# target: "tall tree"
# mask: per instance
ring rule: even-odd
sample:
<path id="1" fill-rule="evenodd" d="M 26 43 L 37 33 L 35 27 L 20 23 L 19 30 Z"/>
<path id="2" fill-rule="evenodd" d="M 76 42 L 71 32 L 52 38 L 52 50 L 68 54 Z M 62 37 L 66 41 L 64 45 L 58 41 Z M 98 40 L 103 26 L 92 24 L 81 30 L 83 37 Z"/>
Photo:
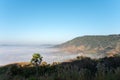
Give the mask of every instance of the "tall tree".
<path id="1" fill-rule="evenodd" d="M 32 56 L 31 62 L 36 68 L 36 76 L 38 77 L 39 65 L 41 64 L 42 60 L 43 57 L 38 53 L 34 53 Z"/>

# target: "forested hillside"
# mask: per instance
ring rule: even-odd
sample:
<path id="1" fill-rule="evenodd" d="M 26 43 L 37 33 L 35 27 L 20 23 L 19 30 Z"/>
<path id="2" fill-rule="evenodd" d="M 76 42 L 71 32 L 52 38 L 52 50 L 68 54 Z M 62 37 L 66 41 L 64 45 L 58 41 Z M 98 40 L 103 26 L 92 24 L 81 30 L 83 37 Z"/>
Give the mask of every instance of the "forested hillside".
<path id="1" fill-rule="evenodd" d="M 113 57 L 98 59 L 91 59 L 87 57 L 76 57 L 78 58 L 70 62 L 66 62 L 60 63 L 55 62 L 52 64 L 51 65 L 44 62 L 36 69 L 36 67 L 29 65 L 25 65 L 23 66 L 19 64 L 11 64 L 6 66 L 0 67 L 0 80 L 120 80 L 120 57 L 119 56 Z M 37 76 L 36 74 L 37 72 Z"/>
<path id="2" fill-rule="evenodd" d="M 109 55 L 116 54 L 120 53 L 120 35 L 111 35 L 105 36 L 105 35 L 103 36 L 88 36 L 78 37 L 72 40 L 66 42 L 62 44 L 55 46 L 57 47 L 64 51 L 67 51 L 73 53 L 81 53 L 79 52 L 86 53 L 104 53 Z"/>

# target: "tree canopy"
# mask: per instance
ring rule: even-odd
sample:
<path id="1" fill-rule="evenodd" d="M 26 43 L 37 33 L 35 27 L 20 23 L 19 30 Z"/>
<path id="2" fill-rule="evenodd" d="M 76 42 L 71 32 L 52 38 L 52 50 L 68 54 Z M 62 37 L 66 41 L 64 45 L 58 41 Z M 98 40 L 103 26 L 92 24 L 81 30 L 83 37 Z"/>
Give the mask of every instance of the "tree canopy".
<path id="1" fill-rule="evenodd" d="M 42 60 L 43 57 L 38 53 L 34 53 L 32 56 L 31 62 L 33 65 L 37 65 L 36 66 L 41 64 Z"/>

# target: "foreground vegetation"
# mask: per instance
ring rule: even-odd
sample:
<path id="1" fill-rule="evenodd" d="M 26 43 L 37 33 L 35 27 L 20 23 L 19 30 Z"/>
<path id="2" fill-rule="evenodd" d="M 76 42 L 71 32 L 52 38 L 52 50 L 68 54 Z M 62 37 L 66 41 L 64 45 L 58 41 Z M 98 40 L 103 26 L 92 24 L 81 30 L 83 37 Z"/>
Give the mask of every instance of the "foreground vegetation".
<path id="1" fill-rule="evenodd" d="M 101 59 L 95 60 L 85 57 L 87 58 L 81 57 L 76 57 L 78 58 L 70 62 L 59 63 L 55 62 L 52 65 L 48 64 L 45 62 L 42 63 L 41 66 L 39 66 L 37 70 L 38 70 L 38 75 L 36 75 L 36 69 L 35 67 L 31 65 L 27 65 L 23 66 L 17 64 L 13 64 L 2 67 L 0 67 L 0 80 L 120 80 L 120 57 L 118 56 L 114 57 L 104 58 Z"/>

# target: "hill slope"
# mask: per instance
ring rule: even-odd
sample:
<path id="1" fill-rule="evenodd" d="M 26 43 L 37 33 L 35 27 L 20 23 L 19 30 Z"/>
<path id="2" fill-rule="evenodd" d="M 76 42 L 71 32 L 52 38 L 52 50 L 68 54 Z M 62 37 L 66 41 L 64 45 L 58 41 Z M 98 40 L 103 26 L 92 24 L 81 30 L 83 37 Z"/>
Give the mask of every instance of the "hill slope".
<path id="1" fill-rule="evenodd" d="M 118 56 L 116 57 L 104 58 L 96 60 L 92 59 L 85 57 L 87 58 L 76 59 L 71 62 L 65 62 L 58 64 L 54 64 L 50 65 L 48 64 L 39 66 L 36 70 L 36 67 L 32 66 L 22 66 L 18 64 L 13 64 L 1 67 L 0 68 L 0 80 L 120 80 L 120 62 L 120 57 Z"/>
<path id="2" fill-rule="evenodd" d="M 66 51 L 74 53 L 81 53 L 79 52 L 86 53 L 105 53 L 110 54 L 108 55 L 120 53 L 120 35 L 109 35 L 107 36 L 88 36 L 78 37 L 74 39 L 64 43 L 60 45 L 57 45 L 57 47 L 58 47 L 64 51 Z"/>

